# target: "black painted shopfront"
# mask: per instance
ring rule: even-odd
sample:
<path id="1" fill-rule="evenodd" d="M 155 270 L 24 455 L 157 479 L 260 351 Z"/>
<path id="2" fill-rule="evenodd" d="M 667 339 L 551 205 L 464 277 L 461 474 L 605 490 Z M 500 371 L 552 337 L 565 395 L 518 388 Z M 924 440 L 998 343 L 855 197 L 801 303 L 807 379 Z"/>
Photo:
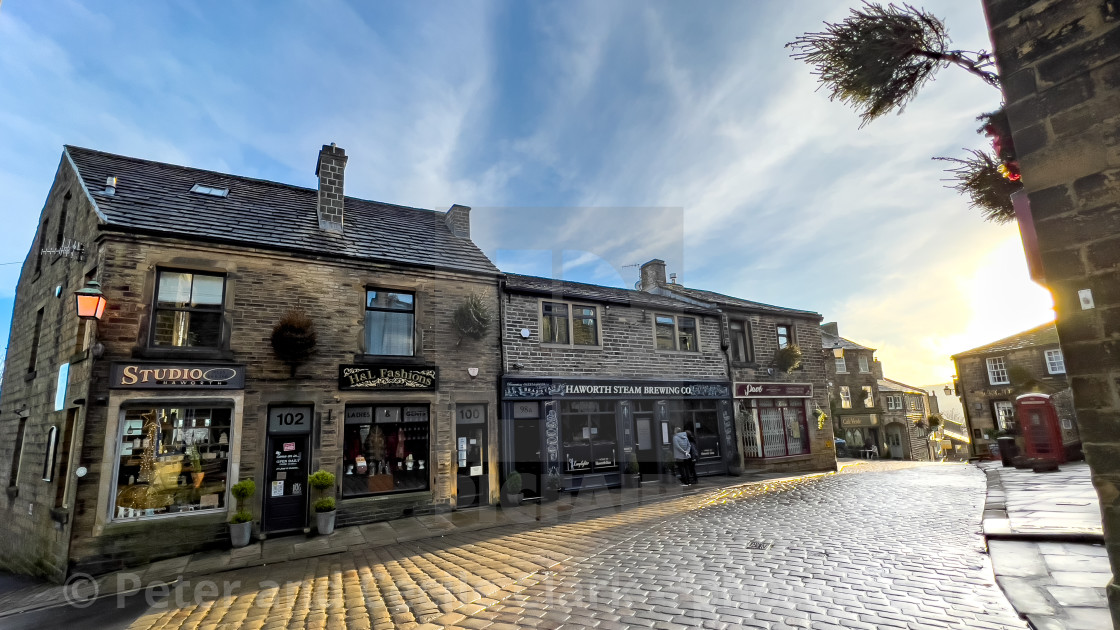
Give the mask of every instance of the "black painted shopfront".
<path id="1" fill-rule="evenodd" d="M 673 460 L 670 441 L 677 426 L 693 432 L 701 456 L 696 468 L 700 475 L 724 474 L 736 456 L 729 382 L 616 380 L 557 378 L 507 378 L 503 380 L 503 459 L 506 475 L 514 469 L 521 473 L 526 493 L 535 493 L 548 475 L 558 475 L 562 489 L 572 490 L 618 486 L 629 462 L 636 464 L 644 481 L 656 480 Z"/>

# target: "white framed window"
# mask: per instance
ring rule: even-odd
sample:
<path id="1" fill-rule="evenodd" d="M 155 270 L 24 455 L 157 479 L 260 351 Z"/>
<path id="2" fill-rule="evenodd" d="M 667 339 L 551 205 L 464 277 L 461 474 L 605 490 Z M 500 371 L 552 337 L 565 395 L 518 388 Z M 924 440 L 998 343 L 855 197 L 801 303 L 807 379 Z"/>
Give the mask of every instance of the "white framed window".
<path id="1" fill-rule="evenodd" d="M 910 410 L 917 411 L 921 411 L 923 408 L 920 397 L 916 396 L 910 396 L 909 399 L 909 406 Z"/>
<path id="2" fill-rule="evenodd" d="M 1064 363 L 1064 358 L 1060 349 L 1051 349 L 1045 351 L 1045 355 L 1047 370 L 1050 375 L 1065 374 L 1066 370 Z"/>
<path id="3" fill-rule="evenodd" d="M 872 388 L 871 386 L 862 386 L 863 400 L 863 406 L 869 408 L 874 406 L 874 400 Z"/>
<path id="4" fill-rule="evenodd" d="M 850 390 L 848 386 L 840 386 L 841 407 L 847 409 L 852 407 L 852 402 L 851 397 Z"/>
<path id="5" fill-rule="evenodd" d="M 694 352 L 699 352 L 699 342 L 697 322 L 696 318 L 692 317 L 657 314 L 654 319 L 655 349 L 660 350 L 674 350 Z"/>
<path id="6" fill-rule="evenodd" d="M 861 373 L 865 373 L 869 372 L 869 363 L 867 355 L 859 355 L 858 360 L 859 365 L 859 369 Z"/>
<path id="7" fill-rule="evenodd" d="M 903 410 L 903 403 L 902 396 L 898 395 L 886 395 L 887 407 L 888 410 Z"/>
<path id="8" fill-rule="evenodd" d="M 551 301 L 542 301 L 540 316 L 541 344 L 599 347 L 600 336 L 598 310 L 597 306 Z"/>
<path id="9" fill-rule="evenodd" d="M 778 348 L 783 349 L 794 343 L 792 327 L 788 325 L 781 324 L 776 326 L 776 332 Z"/>
<path id="10" fill-rule="evenodd" d="M 846 359 L 843 357 L 838 357 L 835 359 L 836 365 L 836 373 L 847 373 L 846 366 Z"/>
<path id="11" fill-rule="evenodd" d="M 225 275 L 161 269 L 157 274 L 156 298 L 152 316 L 151 345 L 158 347 L 197 348 L 217 348 L 222 345 L 223 335 Z"/>
<path id="12" fill-rule="evenodd" d="M 1002 430 L 1011 429 L 1014 425 L 1014 408 L 1013 403 L 1006 401 L 995 401 L 993 404 L 994 413 L 996 417 L 997 428 Z"/>
<path id="13" fill-rule="evenodd" d="M 1004 358 L 1002 357 L 994 357 L 986 359 L 987 369 L 990 385 L 1001 385 L 1010 383 Z"/>

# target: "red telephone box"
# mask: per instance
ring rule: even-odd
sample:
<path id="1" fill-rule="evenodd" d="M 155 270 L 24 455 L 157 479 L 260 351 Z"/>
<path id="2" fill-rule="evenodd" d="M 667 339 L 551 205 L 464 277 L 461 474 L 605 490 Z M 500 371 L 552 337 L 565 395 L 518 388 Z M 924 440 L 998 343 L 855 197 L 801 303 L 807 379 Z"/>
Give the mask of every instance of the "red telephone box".
<path id="1" fill-rule="evenodd" d="M 1025 444 L 1026 457 L 1065 463 L 1065 454 L 1058 417 L 1048 394 L 1033 393 L 1020 396 L 1015 400 L 1015 407 Z"/>

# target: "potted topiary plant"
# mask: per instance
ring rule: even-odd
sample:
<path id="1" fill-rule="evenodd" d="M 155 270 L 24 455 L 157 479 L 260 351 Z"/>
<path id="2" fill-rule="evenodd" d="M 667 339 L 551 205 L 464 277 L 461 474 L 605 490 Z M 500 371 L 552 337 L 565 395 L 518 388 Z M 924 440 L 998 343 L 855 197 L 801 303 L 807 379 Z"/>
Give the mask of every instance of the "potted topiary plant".
<path id="1" fill-rule="evenodd" d="M 464 336 L 477 340 L 482 338 L 490 327 L 492 316 L 490 309 L 482 295 L 476 293 L 467 296 L 453 314 L 452 321 L 460 336 L 459 344 Z"/>
<path id="2" fill-rule="evenodd" d="M 640 487 L 641 483 L 641 475 L 636 453 L 631 453 L 622 476 L 623 487 L 632 488 Z"/>
<path id="3" fill-rule="evenodd" d="M 327 491 L 331 491 L 331 496 L 321 496 L 314 504 L 314 509 L 316 513 L 316 522 L 317 530 L 320 535 L 328 535 L 334 532 L 336 511 L 336 502 L 333 493 L 336 478 L 334 474 L 328 471 L 320 469 L 308 477 L 308 483 L 322 495 L 326 495 Z"/>
<path id="4" fill-rule="evenodd" d="M 547 501 L 554 501 L 558 499 L 561 486 L 561 478 L 559 474 L 554 473 L 550 473 L 545 476 L 544 483 L 542 490 L 542 498 Z"/>
<path id="5" fill-rule="evenodd" d="M 519 472 L 513 471 L 507 478 L 502 487 L 501 504 L 506 507 L 515 507 L 521 504 L 522 496 L 522 479 Z"/>
<path id="6" fill-rule="evenodd" d="M 255 493 L 255 482 L 251 479 L 243 479 L 232 486 L 231 491 L 236 500 L 237 510 L 229 522 L 229 529 L 232 546 L 236 548 L 247 546 L 251 538 L 252 514 L 244 508 L 244 502 Z"/>

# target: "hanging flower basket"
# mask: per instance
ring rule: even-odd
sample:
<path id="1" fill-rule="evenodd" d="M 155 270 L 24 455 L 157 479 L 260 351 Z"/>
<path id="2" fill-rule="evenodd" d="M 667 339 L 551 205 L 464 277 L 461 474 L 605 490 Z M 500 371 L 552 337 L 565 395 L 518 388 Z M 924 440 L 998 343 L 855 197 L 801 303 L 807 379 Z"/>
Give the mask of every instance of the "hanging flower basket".
<path id="1" fill-rule="evenodd" d="M 775 356 L 775 364 L 778 369 L 784 372 L 789 373 L 801 366 L 802 358 L 802 352 L 799 346 L 795 344 L 791 344 L 783 348 L 779 349 Z"/>
<path id="2" fill-rule="evenodd" d="M 453 324 L 460 336 L 460 342 L 463 337 L 475 339 L 481 339 L 489 329 L 492 319 L 492 315 L 489 307 L 480 294 L 470 294 L 456 310 L 453 315 Z"/>
<path id="3" fill-rule="evenodd" d="M 271 336 L 271 343 L 276 356 L 290 367 L 292 376 L 295 375 L 296 368 L 309 358 L 317 343 L 317 336 L 313 322 L 306 312 L 300 309 L 292 309 L 285 313 L 274 327 Z"/>

